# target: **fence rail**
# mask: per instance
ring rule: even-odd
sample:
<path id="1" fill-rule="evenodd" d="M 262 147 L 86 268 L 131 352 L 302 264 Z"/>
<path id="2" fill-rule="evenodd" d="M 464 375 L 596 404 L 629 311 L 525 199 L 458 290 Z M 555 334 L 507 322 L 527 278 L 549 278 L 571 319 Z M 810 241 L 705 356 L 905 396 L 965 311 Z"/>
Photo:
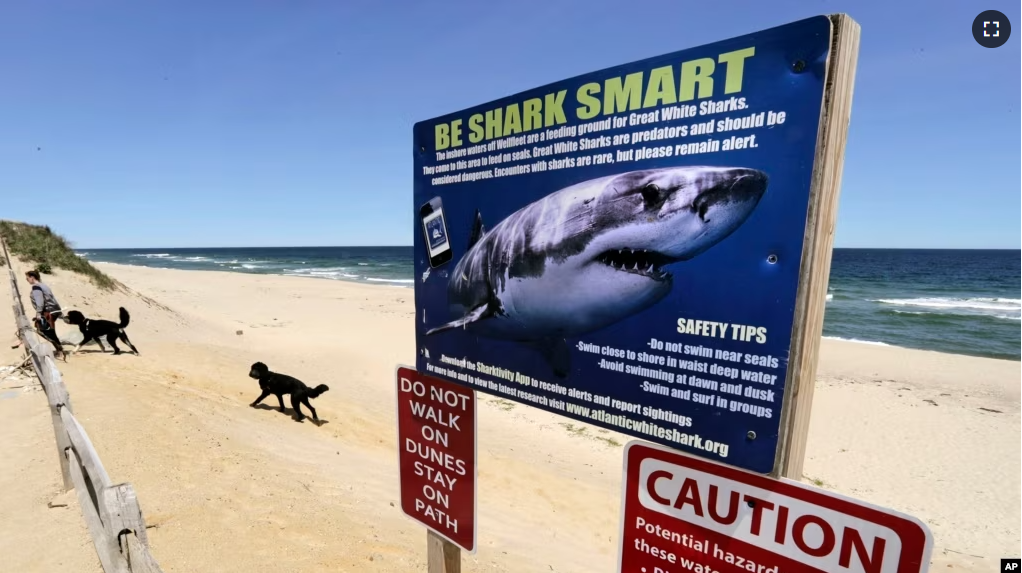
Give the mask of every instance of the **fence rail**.
<path id="1" fill-rule="evenodd" d="M 49 405 L 63 481 L 64 491 L 75 489 L 88 530 L 105 573 L 163 573 L 150 551 L 145 523 L 134 489 L 130 483 L 113 484 L 85 429 L 74 415 L 69 394 L 57 367 L 51 343 L 40 339 L 26 314 L 21 297 L 17 279 L 5 241 L 0 240 L 9 274 L 14 313 L 19 337 L 23 342 L 35 372 L 44 390 Z"/>

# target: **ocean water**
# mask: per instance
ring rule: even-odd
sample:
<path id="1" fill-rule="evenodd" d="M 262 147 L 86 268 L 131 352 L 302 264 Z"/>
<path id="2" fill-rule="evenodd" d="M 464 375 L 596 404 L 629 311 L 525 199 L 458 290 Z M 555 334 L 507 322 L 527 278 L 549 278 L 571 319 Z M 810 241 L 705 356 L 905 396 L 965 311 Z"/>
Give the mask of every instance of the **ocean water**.
<path id="1" fill-rule="evenodd" d="M 78 254 L 92 261 L 152 267 L 189 270 L 213 270 L 257 274 L 271 274 L 373 283 L 411 288 L 413 284 L 412 247 L 283 247 L 259 248 L 124 249 L 78 249 Z"/>
<path id="2" fill-rule="evenodd" d="M 940 250 L 834 249 L 824 329 L 825 337 L 962 354 L 1019 360 L 1022 343 L 1022 281 L 1022 252 L 1015 250 Z M 361 282 L 410 289 L 414 284 L 411 247 L 307 247 L 301 248 L 123 249 L 84 249 L 78 253 L 90 260 L 152 267 L 284 275 Z"/>
<path id="3" fill-rule="evenodd" d="M 955 353 L 1019 360 L 1022 341 L 1022 267 L 1020 250 L 940 250 L 834 249 L 827 306 L 824 322 L 824 336 Z"/>

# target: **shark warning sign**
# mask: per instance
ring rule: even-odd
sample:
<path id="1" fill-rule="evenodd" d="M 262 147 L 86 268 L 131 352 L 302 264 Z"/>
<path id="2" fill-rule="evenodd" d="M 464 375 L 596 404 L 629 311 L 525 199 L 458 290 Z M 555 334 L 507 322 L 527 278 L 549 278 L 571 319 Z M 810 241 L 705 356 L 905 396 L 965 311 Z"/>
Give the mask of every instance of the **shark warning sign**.
<path id="1" fill-rule="evenodd" d="M 833 30 L 831 20 L 822 15 L 751 34 L 585 74 L 414 124 L 414 245 L 417 369 L 436 377 L 578 420 L 760 473 L 772 472 L 777 461 L 797 305 L 809 299 L 799 296 L 807 223 Z"/>

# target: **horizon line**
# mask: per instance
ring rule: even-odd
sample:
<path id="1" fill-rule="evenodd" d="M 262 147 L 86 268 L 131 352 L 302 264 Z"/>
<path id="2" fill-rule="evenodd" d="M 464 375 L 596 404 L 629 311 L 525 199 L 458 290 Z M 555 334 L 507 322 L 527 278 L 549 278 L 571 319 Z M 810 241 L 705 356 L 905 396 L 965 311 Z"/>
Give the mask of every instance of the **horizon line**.
<path id="1" fill-rule="evenodd" d="M 103 250 L 179 250 L 190 249 L 194 250 L 209 249 L 273 249 L 336 248 L 414 248 L 414 245 L 310 245 L 256 246 L 232 246 L 172 247 L 168 246 L 158 247 L 70 247 L 74 251 Z M 834 246 L 833 250 L 893 250 L 950 251 L 1022 251 L 1022 247 L 862 247 Z"/>

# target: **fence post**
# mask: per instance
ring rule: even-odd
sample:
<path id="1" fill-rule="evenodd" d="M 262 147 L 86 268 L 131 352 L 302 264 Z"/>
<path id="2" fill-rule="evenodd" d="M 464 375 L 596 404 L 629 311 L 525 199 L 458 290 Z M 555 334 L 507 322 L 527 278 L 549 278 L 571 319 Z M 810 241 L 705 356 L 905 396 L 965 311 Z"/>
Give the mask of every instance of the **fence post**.
<path id="1" fill-rule="evenodd" d="M 119 539 L 122 534 L 129 532 L 135 535 L 143 546 L 148 547 L 148 540 L 145 522 L 133 487 L 129 482 L 106 487 L 102 493 L 102 502 L 106 516 L 108 531 Z M 124 552 L 125 546 L 121 543 L 121 551 Z"/>
<path id="2" fill-rule="evenodd" d="M 107 516 L 106 529 L 117 541 L 122 556 L 126 559 L 129 571 L 133 573 L 162 573 L 159 565 L 149 550 L 149 543 L 144 519 L 133 487 L 129 482 L 106 487 L 102 494 L 103 514 Z"/>
<path id="3" fill-rule="evenodd" d="M 118 549 L 117 539 L 110 535 L 104 525 L 90 495 L 86 480 L 81 467 L 81 463 L 73 448 L 66 449 L 66 455 L 70 463 L 73 478 L 80 507 L 102 567 L 105 573 L 128 573 L 127 562 L 120 553 Z"/>
<path id="4" fill-rule="evenodd" d="M 46 394 L 51 416 L 51 421 L 54 431 L 63 482 L 63 491 L 69 491 L 73 486 L 68 459 L 65 454 L 66 450 L 71 447 L 70 439 L 65 429 L 61 418 L 60 409 L 64 408 L 73 413 L 70 402 L 70 398 L 55 366 L 52 351 L 48 346 L 39 345 L 41 350 L 30 351 L 30 355 L 38 357 L 37 374 Z M 28 347 L 28 337 L 34 335 L 26 333 L 25 340 Z"/>

